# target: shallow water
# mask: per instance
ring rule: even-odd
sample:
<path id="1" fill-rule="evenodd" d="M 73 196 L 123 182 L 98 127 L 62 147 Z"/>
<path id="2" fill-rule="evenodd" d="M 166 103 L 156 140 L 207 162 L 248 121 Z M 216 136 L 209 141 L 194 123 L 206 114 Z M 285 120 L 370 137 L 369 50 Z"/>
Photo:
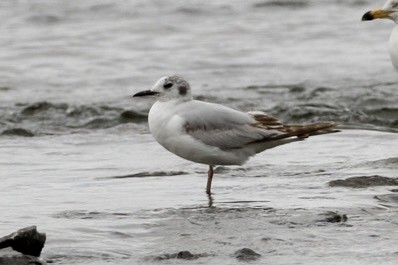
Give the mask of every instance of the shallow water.
<path id="1" fill-rule="evenodd" d="M 260 262 L 272 262 L 278 264 L 317 264 L 321 261 L 327 264 L 336 264 L 340 261 L 357 264 L 373 264 L 381 259 L 387 265 L 396 261 L 396 233 L 392 233 L 397 227 L 397 201 L 391 201 L 392 188 L 383 186 L 364 189 L 330 187 L 326 184 L 331 180 L 355 176 L 379 174 L 388 177 L 396 177 L 398 150 L 391 143 L 395 141 L 396 134 L 359 130 L 347 130 L 340 133 L 317 137 L 268 151 L 255 157 L 242 167 L 217 168 L 213 186 L 213 201 L 211 207 L 204 191 L 206 179 L 206 167 L 190 163 L 171 155 L 153 142 L 148 134 L 109 135 L 106 141 L 101 141 L 103 134 L 75 135 L 73 142 L 69 136 L 46 136 L 30 138 L 23 143 L 18 139 L 2 139 L 1 161 L 15 161 L 3 178 L 1 211 L 3 215 L 2 230 L 11 232 L 16 228 L 36 223 L 49 237 L 42 257 L 60 264 L 98 264 L 109 262 L 114 264 L 157 263 L 156 256 L 187 250 L 204 256 L 191 262 L 195 264 L 212 263 L 234 264 L 239 263 L 232 255 L 238 249 L 248 247 L 263 255 Z M 346 223 L 327 223 L 323 214 L 334 210 L 349 217 Z M 385 196 L 384 200 L 378 200 L 373 196 Z M 119 149 L 115 157 L 115 145 Z M 136 146 L 147 146 L 141 149 Z"/>
<path id="2" fill-rule="evenodd" d="M 234 256 L 235 251 L 247 246 L 263 256 L 253 263 L 291 264 L 395 264 L 396 258 L 397 200 L 395 187 L 381 186 L 358 189 L 328 186 L 330 180 L 375 175 L 397 178 L 398 158 L 397 130 L 398 126 L 398 76 L 388 59 L 387 42 L 393 24 L 388 21 L 360 22 L 361 15 L 376 4 L 372 1 L 219 1 L 214 2 L 134 1 L 15 1 L 7 0 L 0 3 L 0 173 L 1 180 L 0 229 L 5 235 L 27 225 L 37 224 L 39 231 L 47 233 L 47 242 L 41 257 L 56 264 L 173 264 L 176 260 L 159 260 L 159 256 L 186 250 L 201 256 L 188 262 L 194 264 L 241 264 Z M 221 167 L 216 169 L 212 201 L 204 194 L 207 167 L 183 160 L 167 152 L 155 142 L 148 132 L 146 114 L 153 100 L 131 99 L 131 94 L 150 87 L 161 76 L 177 73 L 185 77 L 191 82 L 196 98 L 224 104 L 242 110 L 262 110 L 293 123 L 329 120 L 340 122 L 343 132 L 315 137 L 268 151 L 253 158 L 242 167 Z M 347 222 L 325 223 L 325 214 L 331 211 L 347 215 Z"/>

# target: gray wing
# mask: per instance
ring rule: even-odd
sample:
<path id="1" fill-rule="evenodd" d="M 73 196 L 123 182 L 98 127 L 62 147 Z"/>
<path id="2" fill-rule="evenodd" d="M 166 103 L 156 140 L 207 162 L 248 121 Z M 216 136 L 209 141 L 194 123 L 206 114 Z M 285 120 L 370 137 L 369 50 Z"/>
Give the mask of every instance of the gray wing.
<path id="1" fill-rule="evenodd" d="M 224 150 L 228 149 L 241 148 L 251 143 L 270 140 L 279 139 L 287 133 L 278 130 L 282 124 L 276 119 L 261 112 L 244 113 L 221 105 L 193 100 L 180 105 L 176 110 L 175 114 L 181 116 L 185 122 L 184 128 L 189 135 L 198 140 L 208 145 L 215 146 Z M 256 116 L 261 114 L 262 119 L 268 119 L 269 127 L 262 126 L 256 118 Z"/>

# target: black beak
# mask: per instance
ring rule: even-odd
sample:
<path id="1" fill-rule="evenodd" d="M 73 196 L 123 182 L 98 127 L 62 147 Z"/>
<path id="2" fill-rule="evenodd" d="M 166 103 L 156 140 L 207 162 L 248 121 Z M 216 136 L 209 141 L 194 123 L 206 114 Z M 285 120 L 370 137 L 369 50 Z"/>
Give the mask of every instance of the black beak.
<path id="1" fill-rule="evenodd" d="M 362 17 L 362 21 L 369 21 L 374 19 L 374 15 L 373 17 L 372 11 L 369 11 L 365 13 Z"/>
<path id="2" fill-rule="evenodd" d="M 160 94 L 157 92 L 156 92 L 149 90 L 144 90 L 146 91 L 142 91 L 137 93 L 132 96 L 134 97 L 149 96 Z"/>

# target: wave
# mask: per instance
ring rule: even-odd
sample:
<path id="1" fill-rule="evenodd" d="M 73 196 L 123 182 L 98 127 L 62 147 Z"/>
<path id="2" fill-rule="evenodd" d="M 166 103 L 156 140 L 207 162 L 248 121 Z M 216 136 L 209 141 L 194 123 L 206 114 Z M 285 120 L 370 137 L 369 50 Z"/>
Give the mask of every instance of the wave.
<path id="1" fill-rule="evenodd" d="M 104 105 L 82 105 L 78 106 L 65 103 L 54 103 L 43 101 L 30 104 L 17 104 L 7 109 L 3 109 L 2 114 L 0 114 L 0 134 L 10 136 L 31 136 L 47 134 L 57 134 L 67 132 L 71 130 L 82 129 L 104 129 L 113 127 L 127 123 L 139 123 L 146 122 L 147 118 L 147 114 L 135 110 L 112 106 Z"/>
<path id="2" fill-rule="evenodd" d="M 277 7 L 296 8 L 302 8 L 310 6 L 308 1 L 292 0 L 280 0 L 274 1 L 276 0 L 272 0 L 270 1 L 266 1 L 255 3 L 253 6 L 256 8 L 260 8 Z"/>
<path id="3" fill-rule="evenodd" d="M 398 104 L 395 94 L 395 84 L 378 84 L 362 88 L 359 92 L 354 88 L 313 87 L 303 84 L 270 85 L 252 85 L 235 89 L 234 97 L 226 96 L 230 91 L 221 91 L 212 97 L 199 95 L 195 98 L 201 100 L 219 103 L 242 110 L 261 110 L 277 117 L 287 123 L 307 123 L 323 121 L 331 121 L 336 122 L 348 128 L 367 129 L 398 132 Z M 133 123 L 142 127 L 147 126 L 147 110 L 138 110 L 119 106 L 117 102 L 111 103 L 104 103 L 75 105 L 68 103 L 57 103 L 45 101 L 30 103 L 19 103 L 8 106 L 0 106 L 0 135 L 15 136 L 37 136 L 49 134 L 59 134 L 75 132 L 81 130 L 91 130 L 106 129 L 129 123 Z M 263 110 L 260 106 L 267 106 Z"/>
<path id="4" fill-rule="evenodd" d="M 22 128 L 10 128 L 12 129 L 7 129 L 2 132 L 1 135 L 10 136 L 16 136 L 29 137 L 33 137 L 34 135 L 34 133 L 29 130 Z"/>
<path id="5" fill-rule="evenodd" d="M 366 129 L 372 129 L 390 131 L 397 131 L 398 127 L 398 103 L 396 100 L 395 90 L 391 89 L 396 84 L 387 84 L 386 89 L 380 84 L 360 89 L 362 89 L 361 93 L 353 93 L 354 88 L 311 87 L 301 84 L 288 84 L 284 85 L 254 85 L 246 87 L 244 90 L 256 93 L 261 96 L 258 104 L 267 105 L 271 104 L 271 108 L 263 110 L 279 118 L 285 122 L 294 123 L 303 123 L 323 121 L 332 121 L 357 128 Z M 261 103 L 261 101 L 266 102 L 266 104 Z M 376 87 L 381 91 L 375 90 Z"/>

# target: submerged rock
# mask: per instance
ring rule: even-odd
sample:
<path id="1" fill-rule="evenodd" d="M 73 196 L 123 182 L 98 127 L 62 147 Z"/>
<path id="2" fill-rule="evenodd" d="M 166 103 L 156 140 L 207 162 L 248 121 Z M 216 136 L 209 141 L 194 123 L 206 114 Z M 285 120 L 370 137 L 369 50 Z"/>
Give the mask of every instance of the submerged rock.
<path id="1" fill-rule="evenodd" d="M 159 256 L 157 256 L 153 259 L 160 261 L 162 260 L 175 259 L 194 260 L 195 260 L 201 257 L 209 256 L 206 254 L 192 254 L 191 252 L 187 251 L 180 251 L 180 252 L 169 254 L 163 254 Z"/>
<path id="2" fill-rule="evenodd" d="M 329 182 L 329 186 L 334 187 L 345 187 L 360 188 L 364 188 L 374 186 L 393 186 L 398 185 L 398 178 L 393 178 L 385 177 L 377 175 L 372 175 L 374 176 L 366 176 L 352 177 L 347 179 L 341 180 L 342 179 L 336 180 L 334 180 Z"/>
<path id="3" fill-rule="evenodd" d="M 177 253 L 177 257 L 175 258 L 180 259 L 184 259 L 189 260 L 199 258 L 191 253 L 192 252 L 186 251 L 181 251 Z"/>
<path id="4" fill-rule="evenodd" d="M 243 261 L 251 261 L 256 260 L 262 256 L 251 249 L 247 248 L 242 248 L 234 253 L 234 255 L 238 260 Z"/>
<path id="5" fill-rule="evenodd" d="M 319 221 L 323 222 L 336 223 L 342 222 L 346 222 L 348 219 L 348 218 L 346 214 L 338 214 L 340 213 L 330 211 L 325 213 L 324 212 L 325 218 Z"/>
<path id="6" fill-rule="evenodd" d="M 14 250 L 26 255 L 30 255 L 35 257 L 39 257 L 44 246 L 46 239 L 46 234 L 38 232 L 36 226 L 31 226 L 19 230 L 7 236 L 0 238 L 0 249 L 10 247 Z M 12 262 L 8 264 L 13 264 Z"/>
<path id="7" fill-rule="evenodd" d="M 3 131 L 1 134 L 4 135 L 19 136 L 28 137 L 32 137 L 35 135 L 32 132 L 26 129 L 20 128 L 11 128 L 13 129 L 8 129 Z"/>
<path id="8" fill-rule="evenodd" d="M 39 258 L 27 255 L 20 255 L 16 256 L 12 256 L 8 257 L 9 256 L 1 257 L 0 258 L 0 265 L 46 265 L 47 263 L 39 259 Z"/>

